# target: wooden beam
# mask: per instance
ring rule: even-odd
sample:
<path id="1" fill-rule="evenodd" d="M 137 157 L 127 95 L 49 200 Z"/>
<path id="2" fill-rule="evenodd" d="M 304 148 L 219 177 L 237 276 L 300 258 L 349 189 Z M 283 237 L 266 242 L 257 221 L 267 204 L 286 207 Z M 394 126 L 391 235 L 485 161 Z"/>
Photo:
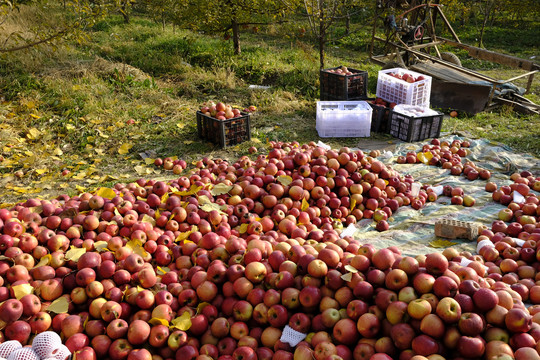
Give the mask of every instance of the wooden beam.
<path id="1" fill-rule="evenodd" d="M 448 67 L 452 68 L 458 71 L 465 73 L 483 80 L 488 81 L 491 83 L 497 83 L 497 81 L 487 76 L 468 69 L 448 62 L 433 56 L 414 50 L 409 48 L 405 48 L 397 44 L 393 44 L 397 47 L 406 51 L 408 51 L 420 57 L 436 62 L 443 64 Z"/>
<path id="2" fill-rule="evenodd" d="M 520 75 L 516 76 L 506 80 L 502 81 L 499 82 L 502 84 L 507 83 L 515 80 L 524 77 L 528 76 L 533 75 L 539 71 L 537 70 L 536 70 Z"/>
<path id="3" fill-rule="evenodd" d="M 434 41 L 429 43 L 421 44 L 410 46 L 411 49 L 420 49 L 432 46 L 436 46 L 445 43 L 442 41 Z"/>
<path id="4" fill-rule="evenodd" d="M 443 13 L 441 8 L 437 6 L 437 10 L 438 12 L 441 16 L 444 22 L 454 38 L 458 43 L 462 43 L 461 42 L 458 36 L 454 31 L 451 25 L 448 20 Z"/>
<path id="5" fill-rule="evenodd" d="M 540 65 L 528 60 L 523 59 L 513 56 L 499 53 L 480 48 L 474 46 L 456 42 L 449 39 L 439 38 L 449 44 L 463 49 L 467 50 L 470 55 L 478 59 L 489 61 L 509 66 L 513 68 L 517 68 L 522 69 L 527 71 L 540 70 Z"/>

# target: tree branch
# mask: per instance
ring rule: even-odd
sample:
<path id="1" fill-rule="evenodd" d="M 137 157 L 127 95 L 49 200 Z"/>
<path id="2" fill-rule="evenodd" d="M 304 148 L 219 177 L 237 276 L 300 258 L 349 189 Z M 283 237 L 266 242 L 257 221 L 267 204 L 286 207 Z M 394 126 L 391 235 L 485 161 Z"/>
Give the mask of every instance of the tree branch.
<path id="1" fill-rule="evenodd" d="M 5 49 L 5 48 L 0 49 L 0 53 L 4 53 L 17 51 L 30 48 L 41 44 L 49 42 L 66 34 L 71 30 L 69 29 L 64 29 L 46 38 L 30 43 L 16 47 L 9 48 Z"/>

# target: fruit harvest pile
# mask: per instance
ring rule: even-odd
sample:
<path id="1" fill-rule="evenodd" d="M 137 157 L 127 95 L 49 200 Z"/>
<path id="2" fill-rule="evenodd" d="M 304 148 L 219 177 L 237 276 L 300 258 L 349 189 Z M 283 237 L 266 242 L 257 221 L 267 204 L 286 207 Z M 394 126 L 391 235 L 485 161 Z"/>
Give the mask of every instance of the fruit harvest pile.
<path id="1" fill-rule="evenodd" d="M 529 360 L 540 359 L 540 249 L 536 250 L 540 239 L 540 178 L 526 172 L 512 174 L 513 185 L 499 187 L 491 181 L 485 188 L 507 209 L 478 237 L 478 254 L 449 249 L 414 257 L 402 255 L 398 247 L 379 248 L 342 234 L 346 226 L 370 218 L 378 231 L 388 230 L 392 216 L 402 205 L 417 209 L 438 198 L 426 185 L 416 192 L 413 177 L 402 175 L 375 157 L 379 154 L 345 148 L 329 150 L 314 144 L 271 142 L 269 153 L 242 157 L 234 162 L 208 158 L 195 162 L 192 170 L 184 160 L 160 159 L 154 163 L 179 176 L 172 181 L 141 180 L 71 197 L 65 195 L 51 201 L 32 199 L 0 211 L 0 342 L 11 340 L 30 345 L 35 335 L 54 330 L 77 360 L 257 360 L 506 359 Z M 425 147 L 417 154 L 409 154 L 399 161 L 455 167 L 467 153 L 467 142 L 451 147 L 440 143 Z M 282 339 L 283 330 L 290 329 L 307 336 L 295 346 Z M 482 170 L 468 163 L 458 173 L 482 178 Z"/>

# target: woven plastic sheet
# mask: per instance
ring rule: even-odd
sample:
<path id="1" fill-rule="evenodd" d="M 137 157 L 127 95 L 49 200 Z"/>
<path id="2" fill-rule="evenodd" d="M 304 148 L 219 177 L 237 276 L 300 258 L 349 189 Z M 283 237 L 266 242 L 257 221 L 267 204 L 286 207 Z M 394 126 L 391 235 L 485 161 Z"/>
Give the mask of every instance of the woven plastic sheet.
<path id="1" fill-rule="evenodd" d="M 433 203 L 427 202 L 424 208 L 416 211 L 409 206 L 399 208 L 392 216 L 389 221 L 390 229 L 384 232 L 375 231 L 373 219 L 366 219 L 358 222 L 352 236 L 364 243 L 371 243 L 377 248 L 396 246 L 401 250 L 403 254 L 412 256 L 443 250 L 443 248 L 433 247 L 433 241 L 441 239 L 434 236 L 434 227 L 435 221 L 442 218 L 477 222 L 490 227 L 492 222 L 497 220 L 497 213 L 506 206 L 494 202 L 491 198 L 492 194 L 485 191 L 485 185 L 489 180 L 494 182 L 499 186 L 511 184 L 510 175 L 517 171 L 529 170 L 536 175 L 540 175 L 540 159 L 528 154 L 515 153 L 511 148 L 490 142 L 486 140 L 471 140 L 471 154 L 466 157 L 464 161 L 472 161 L 478 166 L 490 170 L 492 174 L 492 179 L 468 181 L 464 175 L 457 176 L 451 175 L 449 170 L 423 164 L 396 164 L 397 155 L 405 155 L 410 151 L 420 152 L 422 146 L 431 140 L 427 140 L 417 143 L 401 143 L 397 145 L 391 158 L 379 158 L 385 163 L 390 165 L 402 174 L 411 174 L 417 182 L 434 186 L 441 185 L 460 186 L 466 195 L 472 195 L 476 200 L 476 204 L 472 207 L 451 205 L 449 197 L 441 196 Z M 476 249 L 476 242 L 463 239 L 453 239 L 454 246 L 459 250 L 466 250 L 474 253 Z M 459 136 L 441 137 L 449 142 L 455 139 L 465 140 Z"/>

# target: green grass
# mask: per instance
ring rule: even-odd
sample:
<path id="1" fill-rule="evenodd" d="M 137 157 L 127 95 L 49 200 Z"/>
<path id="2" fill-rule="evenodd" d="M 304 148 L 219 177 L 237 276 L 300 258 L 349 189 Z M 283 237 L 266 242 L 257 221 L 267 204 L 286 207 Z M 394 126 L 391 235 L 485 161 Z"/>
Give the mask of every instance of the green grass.
<path id="1" fill-rule="evenodd" d="M 43 196 L 69 191 L 73 193 L 109 182 L 108 174 L 118 181 L 128 181 L 141 176 L 172 176 L 144 164 L 141 155 L 151 157 L 177 156 L 190 161 L 206 156 L 234 158 L 247 154 L 251 145 L 262 150 L 270 140 L 307 142 L 319 140 L 315 127 L 315 102 L 319 95 L 319 62 L 317 49 L 311 38 L 295 36 L 299 25 L 290 23 L 263 28 L 258 34 L 243 29 L 241 40 L 242 52 L 238 57 L 233 54 L 231 42 L 220 37 L 166 28 L 140 16 L 134 16 L 127 26 L 120 16 L 112 16 L 98 23 L 89 34 L 91 40 L 83 45 L 74 44 L 51 51 L 46 47 L 0 56 L 0 96 L 5 99 L 0 105 L 0 153 L 8 162 L 8 166 L 0 166 L 0 185 L 13 183 L 22 188 L 15 192 L 7 187 L 0 191 L 1 203 L 25 198 L 35 189 Z M 493 112 L 445 120 L 443 131 L 469 133 L 473 137 L 484 137 L 510 145 L 518 151 L 540 155 L 540 121 L 537 117 L 523 116 L 504 109 Z M 223 150 L 198 138 L 194 111 L 207 100 L 223 101 L 243 107 L 254 105 L 260 110 L 251 118 L 252 141 Z M 353 20 L 351 35 L 328 44 L 326 68 L 342 65 L 369 72 L 368 92 L 374 97 L 378 67 L 369 62 L 366 51 L 370 34 L 369 22 L 363 16 Z M 499 30 L 487 31 L 485 42 L 514 55 L 527 57 L 538 52 L 538 43 L 531 42 L 535 33 L 523 29 Z M 512 76 L 513 72 L 498 66 L 491 68 L 481 62 L 475 62 L 460 53 L 464 62 L 481 71 L 492 71 L 494 76 L 505 75 Z M 322 139 L 334 147 L 359 145 L 359 138 Z M 540 85 L 536 79 L 530 99 L 539 103 Z M 122 143 L 131 145 L 128 155 L 118 153 Z M 249 84 L 270 86 L 269 90 L 251 90 Z M 61 177 L 61 169 L 69 169 L 74 177 Z M 462 38 L 471 40 L 473 29 L 466 30 Z M 390 140 L 389 135 L 373 134 L 376 139 Z M 41 135 L 37 138 L 27 135 L 36 128 Z M 36 170 L 48 168 L 44 176 Z M 12 176 L 22 170 L 22 178 Z M 136 124 L 128 125 L 129 119 L 134 119 Z"/>

